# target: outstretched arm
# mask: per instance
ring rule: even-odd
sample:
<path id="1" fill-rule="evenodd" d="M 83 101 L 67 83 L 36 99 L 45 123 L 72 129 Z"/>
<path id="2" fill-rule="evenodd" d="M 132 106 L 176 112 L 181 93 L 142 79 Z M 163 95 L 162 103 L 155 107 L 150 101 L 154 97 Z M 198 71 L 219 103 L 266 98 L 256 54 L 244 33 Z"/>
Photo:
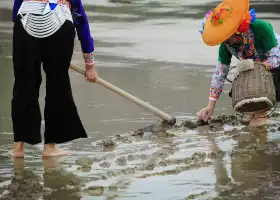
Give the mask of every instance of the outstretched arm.
<path id="1" fill-rule="evenodd" d="M 218 64 L 216 65 L 216 69 L 212 77 L 209 95 L 208 105 L 197 113 L 197 115 L 199 119 L 204 121 L 208 121 L 214 111 L 215 105 L 222 91 L 224 86 L 224 82 L 228 74 L 232 55 L 224 44 L 221 44 L 219 50 L 219 55 Z"/>
<path id="2" fill-rule="evenodd" d="M 216 66 L 215 72 L 213 74 L 210 87 L 209 98 L 209 103 L 214 104 L 219 98 L 219 97 L 223 90 L 225 80 L 228 74 L 232 56 L 230 52 L 228 51 L 227 47 L 223 44 L 221 44 L 219 48 L 219 57 L 218 62 Z"/>
<path id="3" fill-rule="evenodd" d="M 218 62 L 217 66 L 216 64 L 216 69 L 212 77 L 210 89 L 209 96 L 209 100 L 217 101 L 219 98 L 219 97 L 223 90 L 225 80 L 228 74 L 229 70 L 229 65 L 223 64 L 220 62 Z"/>

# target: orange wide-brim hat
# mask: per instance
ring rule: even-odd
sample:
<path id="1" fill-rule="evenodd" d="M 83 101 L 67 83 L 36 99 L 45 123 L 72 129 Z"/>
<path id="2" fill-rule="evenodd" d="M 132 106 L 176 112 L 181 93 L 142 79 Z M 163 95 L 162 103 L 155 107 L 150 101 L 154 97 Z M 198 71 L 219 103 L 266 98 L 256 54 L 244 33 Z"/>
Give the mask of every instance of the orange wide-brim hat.
<path id="1" fill-rule="evenodd" d="M 229 38 L 235 33 L 237 32 L 239 27 L 244 20 L 248 13 L 249 9 L 249 0 L 225 0 L 219 4 L 216 8 L 212 10 L 205 23 L 202 35 L 203 40 L 206 44 L 210 46 L 214 46 L 219 44 L 225 41 Z"/>

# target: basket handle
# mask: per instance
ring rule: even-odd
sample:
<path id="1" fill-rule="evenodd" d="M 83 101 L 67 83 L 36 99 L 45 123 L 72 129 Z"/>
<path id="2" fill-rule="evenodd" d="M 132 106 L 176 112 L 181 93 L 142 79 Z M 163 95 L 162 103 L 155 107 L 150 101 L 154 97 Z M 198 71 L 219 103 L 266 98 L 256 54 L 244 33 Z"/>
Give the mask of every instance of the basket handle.
<path id="1" fill-rule="evenodd" d="M 234 77 L 236 78 L 232 81 L 230 80 L 226 77 L 225 79 L 230 83 L 231 83 L 235 80 L 237 80 L 235 79 L 240 75 L 237 75 L 237 77 Z M 233 69 L 237 67 L 235 66 L 234 66 L 230 68 L 229 71 L 229 72 Z"/>

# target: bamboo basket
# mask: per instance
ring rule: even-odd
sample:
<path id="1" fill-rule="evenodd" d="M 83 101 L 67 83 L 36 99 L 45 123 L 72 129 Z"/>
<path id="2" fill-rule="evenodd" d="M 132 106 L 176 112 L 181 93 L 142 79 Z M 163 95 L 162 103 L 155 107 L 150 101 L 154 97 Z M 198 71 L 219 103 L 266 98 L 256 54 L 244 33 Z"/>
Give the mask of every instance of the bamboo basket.
<path id="1" fill-rule="evenodd" d="M 235 111 L 241 113 L 250 113 L 252 112 L 269 110 L 276 104 L 276 92 L 274 83 L 272 73 L 267 71 L 262 63 L 254 63 L 254 69 L 249 70 L 240 72 L 239 75 L 232 84 L 232 105 Z"/>

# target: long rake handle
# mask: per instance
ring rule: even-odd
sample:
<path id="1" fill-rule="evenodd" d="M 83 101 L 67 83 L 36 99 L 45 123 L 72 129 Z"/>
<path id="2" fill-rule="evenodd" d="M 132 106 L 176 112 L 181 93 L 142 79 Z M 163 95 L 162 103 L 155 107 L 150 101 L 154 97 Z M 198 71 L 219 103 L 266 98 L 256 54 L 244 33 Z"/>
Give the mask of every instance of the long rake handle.
<path id="1" fill-rule="evenodd" d="M 175 118 L 162 111 L 155 107 L 130 94 L 119 88 L 106 81 L 99 77 L 98 77 L 96 82 L 105 87 L 111 90 L 129 100 L 133 102 L 144 109 L 151 112 L 165 121 L 173 125 L 175 124 L 176 120 Z M 85 70 L 71 63 L 70 68 L 79 73 L 82 75 L 85 75 Z"/>

